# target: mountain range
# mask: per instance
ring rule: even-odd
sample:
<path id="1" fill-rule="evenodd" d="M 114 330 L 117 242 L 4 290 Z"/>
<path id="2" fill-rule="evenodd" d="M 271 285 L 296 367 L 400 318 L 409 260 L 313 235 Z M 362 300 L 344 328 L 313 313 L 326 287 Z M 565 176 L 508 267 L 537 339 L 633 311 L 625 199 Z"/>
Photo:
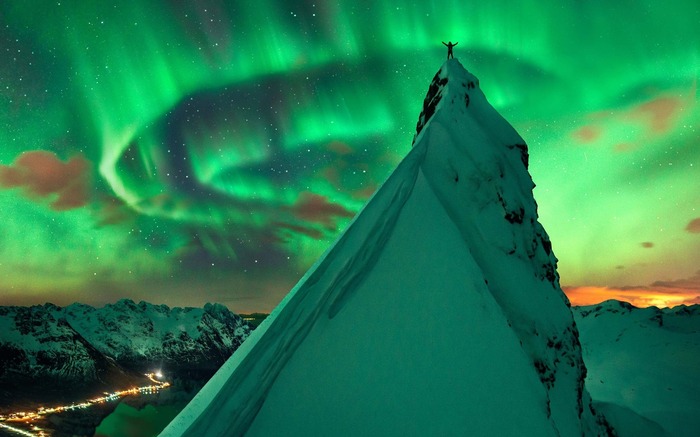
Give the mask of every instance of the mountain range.
<path id="1" fill-rule="evenodd" d="M 250 333 L 251 327 L 221 304 L 208 304 L 201 308 L 176 308 L 124 299 L 100 308 L 78 303 L 63 307 L 49 304 L 26 307 L 0 307 L 0 398 L 3 406 L 65 399 L 68 391 L 73 398 L 130 386 L 142 382 L 144 373 L 161 370 L 170 381 L 176 378 L 207 379 L 229 357 Z"/>
<path id="2" fill-rule="evenodd" d="M 583 357 L 587 369 L 586 386 L 593 400 L 593 406 L 615 424 L 615 432 L 620 436 L 658 435 L 687 436 L 700 435 L 700 397 L 697 391 L 700 381 L 700 305 L 665 308 L 637 308 L 625 302 L 611 300 L 595 305 L 571 308 L 579 331 Z M 44 391 L 47 386 L 64 386 L 66 381 L 73 383 L 85 379 L 87 386 L 130 384 L 138 375 L 120 366 L 120 357 L 142 369 L 151 369 L 157 362 L 148 360 L 147 355 L 129 350 L 129 344 L 142 344 L 142 350 L 160 356 L 163 363 L 176 362 L 174 351 L 199 344 L 194 349 L 179 355 L 188 357 L 189 369 L 198 366 L 196 356 L 209 356 L 205 349 L 211 347 L 216 357 L 226 353 L 220 342 L 189 342 L 165 352 L 154 337 L 156 331 L 169 337 L 176 337 L 166 326 L 183 323 L 180 333 L 197 331 L 192 322 L 185 326 L 181 313 L 188 314 L 187 319 L 198 322 L 209 308 L 204 324 L 212 327 L 212 307 L 223 316 L 217 319 L 222 324 L 214 338 L 226 332 L 231 346 L 246 337 L 250 331 L 237 317 L 219 305 L 202 308 L 181 309 L 124 300 L 103 309 L 77 304 L 62 309 L 50 304 L 31 307 L 0 307 L 0 369 L 3 373 L 2 381 L 3 393 L 11 396 L 14 403 L 18 394 L 27 391 L 26 382 L 38 378 Z M 92 325 L 96 347 L 75 330 L 62 313 L 83 319 L 83 326 Z M 21 366 L 13 357 L 25 356 L 28 360 Z M 71 390 L 63 395 L 76 400 L 78 393 Z M 10 405 L 9 396 L 3 396 L 2 406 Z M 63 360 L 73 365 L 49 365 Z M 31 356 L 44 365 L 31 365 Z M 215 366 L 208 361 L 199 362 L 206 367 Z M 100 351 L 112 350 L 109 355 Z M 181 316 L 167 316 L 173 312 Z M 52 380 L 64 382 L 56 385 Z"/>
<path id="3" fill-rule="evenodd" d="M 656 435 L 691 436 L 700 435 L 700 327 L 700 305 L 686 306 L 682 305 L 674 308 L 637 308 L 625 302 L 611 300 L 595 305 L 572 308 L 575 320 L 579 330 L 584 360 L 587 368 L 586 386 L 595 401 L 593 405 L 617 425 L 616 429 L 619 436 L 637 436 Z M 660 425 L 665 432 L 657 431 Z"/>

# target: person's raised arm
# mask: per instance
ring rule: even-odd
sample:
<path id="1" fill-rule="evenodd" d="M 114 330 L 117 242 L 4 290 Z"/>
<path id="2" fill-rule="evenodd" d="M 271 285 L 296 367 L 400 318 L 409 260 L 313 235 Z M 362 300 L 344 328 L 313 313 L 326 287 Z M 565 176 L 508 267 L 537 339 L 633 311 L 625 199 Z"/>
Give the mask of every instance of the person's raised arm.
<path id="1" fill-rule="evenodd" d="M 452 45 L 455 46 L 459 43 L 457 42 L 456 42 Z"/>
<path id="2" fill-rule="evenodd" d="M 446 46 L 448 45 L 444 42 L 441 43 Z"/>

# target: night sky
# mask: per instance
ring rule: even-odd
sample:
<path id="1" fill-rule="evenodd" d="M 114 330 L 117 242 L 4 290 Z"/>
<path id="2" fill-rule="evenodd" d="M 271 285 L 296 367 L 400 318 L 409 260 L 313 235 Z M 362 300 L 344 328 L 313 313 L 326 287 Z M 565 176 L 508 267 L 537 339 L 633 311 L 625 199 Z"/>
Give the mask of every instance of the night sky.
<path id="1" fill-rule="evenodd" d="M 224 303 L 236 312 L 270 311 L 334 239 L 409 150 L 427 87 L 447 54 L 441 41 L 458 41 L 454 55 L 479 78 L 488 100 L 512 123 L 528 143 L 541 221 L 553 240 L 563 287 L 574 303 L 592 303 L 616 297 L 643 306 L 700 302 L 700 107 L 697 103 L 700 62 L 700 5 L 696 0 L 596 2 L 564 1 L 284 1 L 35 1 L 2 1 L 0 15 L 0 305 L 83 302 L 99 306 L 125 297 L 172 305 L 201 305 L 208 301 Z"/>

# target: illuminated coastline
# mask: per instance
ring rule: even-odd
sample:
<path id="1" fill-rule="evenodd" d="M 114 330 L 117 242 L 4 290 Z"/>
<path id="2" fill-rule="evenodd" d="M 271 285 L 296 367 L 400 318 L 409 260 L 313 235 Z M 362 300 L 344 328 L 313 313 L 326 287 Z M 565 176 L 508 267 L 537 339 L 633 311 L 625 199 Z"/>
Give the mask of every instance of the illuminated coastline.
<path id="1" fill-rule="evenodd" d="M 52 434 L 48 431 L 44 430 L 33 423 L 50 414 L 59 414 L 63 412 L 84 409 L 97 405 L 114 401 L 129 395 L 148 394 L 152 394 L 170 386 L 169 382 L 156 379 L 163 376 L 158 372 L 144 374 L 153 384 L 121 390 L 110 393 L 104 393 L 104 396 L 94 398 L 83 402 L 46 408 L 41 406 L 37 411 L 31 412 L 25 412 L 23 411 L 10 413 L 6 415 L 0 415 L 0 428 L 13 432 L 19 435 L 41 437 L 45 437 Z M 29 429 L 18 428 L 7 423 L 20 423 L 30 427 Z"/>

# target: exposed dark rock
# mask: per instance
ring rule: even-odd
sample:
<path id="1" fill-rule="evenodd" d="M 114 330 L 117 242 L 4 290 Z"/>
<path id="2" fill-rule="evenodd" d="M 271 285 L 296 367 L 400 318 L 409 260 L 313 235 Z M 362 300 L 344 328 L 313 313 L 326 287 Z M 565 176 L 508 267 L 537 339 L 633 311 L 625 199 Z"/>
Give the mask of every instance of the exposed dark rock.
<path id="1" fill-rule="evenodd" d="M 508 146 L 509 149 L 513 149 L 516 148 L 520 150 L 521 154 L 521 159 L 527 170 L 529 167 L 529 156 L 528 149 L 526 144 L 514 144 Z"/>
<path id="2" fill-rule="evenodd" d="M 525 214 L 524 208 L 521 207 L 514 211 L 507 211 L 505 215 L 505 219 L 509 222 L 513 224 L 515 223 L 519 224 L 523 223 L 524 212 Z"/>
<path id="3" fill-rule="evenodd" d="M 440 78 L 441 70 L 439 70 L 432 80 L 426 96 L 423 103 L 423 108 L 416 127 L 416 134 L 413 141 L 415 144 L 415 140 L 434 113 L 438 104 L 442 97 L 442 90 L 447 83 L 447 78 Z"/>

